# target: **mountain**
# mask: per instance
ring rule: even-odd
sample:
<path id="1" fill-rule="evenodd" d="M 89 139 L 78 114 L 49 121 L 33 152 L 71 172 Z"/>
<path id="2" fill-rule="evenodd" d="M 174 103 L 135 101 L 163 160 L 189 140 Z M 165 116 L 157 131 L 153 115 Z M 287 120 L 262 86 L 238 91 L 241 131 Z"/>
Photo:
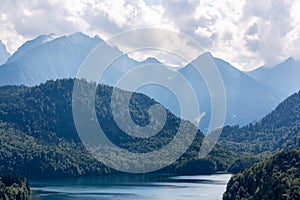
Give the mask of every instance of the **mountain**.
<path id="1" fill-rule="evenodd" d="M 300 148 L 296 149 L 297 150 L 284 151 L 277 154 L 269 159 L 260 162 L 238 174 L 232 177 L 228 183 L 226 191 L 223 196 L 223 200 L 227 200 L 258 199 L 262 200 L 277 199 L 300 199 Z"/>
<path id="2" fill-rule="evenodd" d="M 103 41 L 98 37 L 91 38 L 81 33 L 75 33 L 68 36 L 56 37 L 52 34 L 48 35 L 42 35 L 34 39 L 23 44 L 7 61 L 4 65 L 0 66 L 0 72 L 1 76 L 0 85 L 15 84 L 36 85 L 51 79 L 74 77 L 76 74 L 82 62 L 91 50 Z"/>
<path id="3" fill-rule="evenodd" d="M 117 172 L 96 161 L 86 150 L 80 140 L 75 127 L 72 112 L 71 99 L 74 81 L 73 79 L 65 79 L 61 80 L 50 81 L 34 87 L 20 86 L 0 86 L 0 173 L 5 174 L 15 173 L 32 178 L 63 177 L 104 175 Z M 183 155 L 171 165 L 161 170 L 160 172 L 182 174 L 207 174 L 219 171 L 239 171 L 266 157 L 275 153 L 280 150 L 300 147 L 300 114 L 300 92 L 293 95 L 281 103 L 275 110 L 260 121 L 243 127 L 224 127 L 219 142 L 206 158 L 199 159 L 198 154 L 204 135 L 198 131 L 193 143 Z M 187 121 L 182 121 L 177 117 L 167 110 L 167 120 L 161 131 L 150 139 L 136 138 L 124 133 L 116 124 L 110 108 L 112 87 L 99 84 L 96 93 L 96 112 L 98 120 L 110 140 L 115 144 L 130 151 L 143 153 L 159 149 L 170 142 L 176 133 L 180 122 L 184 123 L 186 134 L 197 127 Z M 158 102 L 142 94 L 134 93 L 131 98 L 129 108 L 132 119 L 139 125 L 144 126 L 149 122 L 148 108 Z M 128 93 L 124 90 L 119 97 L 119 103 L 123 102 Z M 85 91 L 89 84 L 83 81 L 81 89 Z M 158 128 L 162 121 L 156 121 Z M 127 160 L 123 158 L 121 162 L 126 164 Z M 124 113 L 121 107 L 118 112 Z M 82 101 L 86 101 L 83 96 Z"/>
<path id="4" fill-rule="evenodd" d="M 8 59 L 10 56 L 10 55 L 7 51 L 5 46 L 0 39 L 0 65 L 5 63 Z"/>
<path id="5" fill-rule="evenodd" d="M 0 85 L 17 85 L 22 84 L 30 86 L 39 84 L 48 80 L 54 80 L 58 78 L 74 78 L 82 62 L 91 51 L 95 47 L 103 41 L 97 36 L 92 38 L 82 33 L 76 33 L 68 36 L 56 37 L 53 34 L 49 35 L 42 35 L 22 45 L 8 60 L 4 65 L 0 66 Z M 220 72 L 224 82 L 227 99 L 227 114 L 225 124 L 232 125 L 243 125 L 259 119 L 269 112 L 286 96 L 280 92 L 254 80 L 228 63 L 218 58 L 213 58 Z M 211 107 L 210 96 L 204 80 L 194 71 L 196 70 L 189 64 L 177 71 L 184 76 L 190 83 L 196 94 L 200 103 L 200 111 L 205 114 L 198 126 L 204 131 L 208 128 L 211 116 Z M 146 65 L 150 68 L 152 64 L 161 64 L 161 69 L 168 69 L 171 71 L 172 68 L 159 62 L 154 58 L 149 58 L 145 61 L 139 62 L 128 57 L 128 55 L 120 53 L 120 57 L 111 63 L 110 67 L 106 71 L 99 82 L 107 85 L 114 86 L 121 77 L 135 67 L 142 65 Z M 152 97 L 163 105 L 176 115 L 181 117 L 180 107 L 178 101 L 172 92 L 165 88 L 156 84 L 147 87 L 139 88 L 138 91 Z M 152 72 L 155 78 L 155 73 L 150 71 L 150 73 L 140 75 L 139 80 L 146 80 Z M 171 77 L 165 77 L 165 81 L 177 83 L 177 80 Z M 183 85 L 177 84 L 177 89 L 184 91 L 185 89 Z M 133 85 L 137 80 L 131 79 Z M 194 119 L 185 118 L 189 120 L 194 121 Z M 201 59 L 200 55 L 197 59 Z M 189 109 L 194 111 L 194 108 Z"/>
<path id="6" fill-rule="evenodd" d="M 105 166 L 92 157 L 83 145 L 76 131 L 72 111 L 72 95 L 74 79 L 65 79 L 61 80 L 50 81 L 34 87 L 18 86 L 0 86 L 0 173 L 5 174 L 16 173 L 31 178 L 63 177 L 104 175 L 117 172 Z M 163 127 L 156 135 L 149 138 L 140 138 L 131 136 L 120 129 L 112 116 L 111 103 L 112 87 L 99 84 L 97 90 L 95 103 L 97 118 L 108 138 L 116 145 L 131 152 L 144 153 L 160 149 L 172 141 L 177 132 L 180 125 L 184 126 L 184 134 L 189 135 L 193 130 L 197 131 L 193 142 L 186 152 L 170 166 L 161 171 L 165 172 L 183 174 L 189 174 L 193 173 L 202 174 L 214 173 L 216 171 L 225 171 L 239 155 L 216 146 L 207 158 L 199 159 L 198 154 L 204 136 L 192 123 L 180 119 L 167 110 L 166 122 L 160 121 L 154 121 L 153 127 Z M 149 115 L 148 110 L 151 105 L 158 104 L 154 100 L 142 94 L 134 93 L 131 98 L 129 108 L 132 119 L 140 126 L 146 126 L 149 122 Z M 130 93 L 121 90 L 118 103 L 124 102 Z M 93 84 L 81 81 L 83 92 Z M 137 163 L 143 166 L 161 161 L 157 159 L 148 164 L 146 161 Z M 121 162 L 125 165 L 131 161 L 124 157 Z M 115 152 L 107 152 L 112 158 L 116 156 Z M 119 113 L 125 113 L 124 108 L 119 108 Z M 86 98 L 82 96 L 81 101 L 86 102 Z M 89 132 L 89 126 L 85 131 Z M 184 138 L 181 143 L 184 144 Z"/>
<path id="7" fill-rule="evenodd" d="M 279 91 L 257 81 L 253 79 L 246 74 L 240 71 L 228 63 L 221 59 L 212 57 L 210 54 L 218 69 L 222 78 L 226 95 L 226 114 L 225 125 L 244 125 L 260 119 L 276 107 L 286 96 Z M 210 94 L 204 79 L 196 71 L 192 64 L 189 64 L 178 70 L 178 73 L 182 75 L 189 83 L 195 92 L 199 103 L 201 113 L 205 113 L 204 117 L 200 120 L 199 129 L 206 131 L 209 125 L 211 117 L 211 103 Z M 157 85 L 150 85 L 138 89 L 138 91 L 151 97 L 162 104 L 176 115 L 181 116 L 180 106 L 179 102 L 174 93 L 164 86 L 155 84 Z M 186 88 L 177 80 L 178 76 L 171 76 L 164 77 L 164 82 L 174 86 L 176 85 L 176 89 L 180 91 L 186 91 Z M 143 79 L 147 80 L 147 76 L 151 75 L 151 71 L 144 76 L 144 78 L 133 76 L 129 79 L 133 82 L 137 79 L 141 80 Z M 153 64 L 160 63 L 156 60 L 152 59 L 148 59 L 147 64 Z M 201 60 L 204 55 L 200 55 L 194 62 Z M 168 66 L 162 65 L 162 68 L 166 67 L 172 71 Z M 153 71 L 153 76 L 157 76 Z M 189 119 L 187 120 L 194 121 L 193 119 Z M 144 62 L 139 64 L 145 64 Z"/>
<path id="8" fill-rule="evenodd" d="M 300 61 L 292 58 L 288 58 L 288 59 L 281 63 L 273 67 L 261 67 L 252 71 L 248 72 L 249 75 L 256 80 L 272 87 L 280 91 L 285 94 L 289 95 L 299 90 L 300 88 L 300 81 L 299 77 L 300 71 Z"/>
<path id="9" fill-rule="evenodd" d="M 44 84 L 32 87 L 20 86 L 0 86 L 0 163 L 0 173 L 8 174 L 15 173 L 34 178 L 79 176 L 88 175 L 103 175 L 116 172 L 95 160 L 86 150 L 80 141 L 75 128 L 72 112 L 71 101 L 74 79 L 66 79 L 54 81 L 48 81 Z M 293 95 L 278 105 L 276 109 L 265 117 L 259 122 L 242 127 L 235 126 L 223 128 L 222 134 L 218 143 L 210 154 L 205 159 L 199 159 L 198 154 L 204 135 L 199 130 L 195 139 L 187 151 L 174 163 L 160 172 L 183 174 L 202 174 L 213 173 L 217 171 L 238 171 L 258 161 L 283 149 L 290 149 L 300 146 L 300 114 L 300 92 Z M 149 140 L 130 136 L 122 131 L 115 122 L 110 108 L 112 88 L 104 85 L 99 85 L 96 94 L 96 111 L 98 120 L 110 140 L 117 145 L 130 151 L 143 153 L 159 149 L 170 142 L 176 133 L 180 122 L 186 124 L 184 129 L 187 133 L 196 128 L 193 124 L 187 121 L 182 121 L 168 110 L 166 123 L 161 131 Z M 131 98 L 129 108 L 132 119 L 138 124 L 142 126 L 149 124 L 148 108 L 158 102 L 142 94 L 134 93 Z M 124 90 L 119 97 L 119 103 L 125 100 L 128 93 Z M 90 85 L 83 81 L 83 92 Z M 162 121 L 156 121 L 158 127 Z M 122 159 L 122 163 L 127 163 L 126 159 Z M 120 107 L 119 112 L 125 113 Z M 87 100 L 83 98 L 83 103 Z"/>
<path id="10" fill-rule="evenodd" d="M 225 126 L 222 131 L 221 137 L 219 139 L 218 144 L 224 148 L 239 154 L 244 155 L 235 161 L 228 171 L 232 173 L 236 173 L 247 167 L 249 167 L 260 160 L 283 150 L 288 150 L 300 147 L 300 92 L 299 92 L 292 95 L 278 105 L 276 109 L 254 124 L 250 124 L 244 127 L 232 126 Z"/>
<path id="11" fill-rule="evenodd" d="M 226 124 L 233 125 L 244 125 L 259 119 L 261 118 L 271 111 L 284 97 L 284 95 L 278 91 L 272 88 L 260 83 L 256 81 L 227 62 L 221 59 L 213 57 L 213 59 L 219 71 L 223 81 L 225 89 L 227 101 L 226 110 Z M 208 120 L 210 117 L 210 103 L 208 90 L 203 79 L 195 70 L 191 65 L 187 65 L 186 67 L 180 70 L 180 71 L 190 82 L 195 91 L 202 91 L 197 93 L 197 95 L 200 100 L 200 102 L 204 102 L 203 109 L 206 111 Z"/>
<path id="12" fill-rule="evenodd" d="M 54 80 L 60 78 L 75 78 L 76 75 L 83 61 L 96 46 L 104 41 L 97 36 L 92 38 L 80 32 L 78 32 L 67 36 L 56 37 L 54 34 L 46 35 L 41 35 L 34 39 L 26 42 L 10 57 L 4 65 L 0 66 L 0 74 L 2 78 L 0 81 L 0 85 L 18 85 L 22 84 L 28 86 L 37 85 L 48 80 Z M 103 83 L 110 85 L 114 85 L 123 74 L 139 64 L 146 64 L 152 62 L 158 62 L 155 58 L 148 59 L 140 63 L 128 57 L 127 55 L 120 52 L 120 56 L 117 60 L 112 62 L 109 68 L 105 73 L 103 78 L 101 79 Z M 116 47 L 108 47 L 112 49 Z"/>
<path id="13" fill-rule="evenodd" d="M 299 180 L 300 148 L 300 92 L 292 95 L 279 104 L 276 109 L 256 123 L 241 127 L 235 126 L 231 127 L 227 126 L 223 128 L 221 136 L 219 139 L 218 144 L 224 148 L 241 155 L 227 170 L 232 173 L 239 173 L 229 181 L 226 193 L 224 195 L 224 199 L 299 199 Z M 252 166 L 252 165 L 277 153 L 283 150 L 284 151 L 269 159 L 261 162 Z M 290 151 L 292 149 L 299 149 Z M 244 169 L 250 167 L 250 169 Z"/>

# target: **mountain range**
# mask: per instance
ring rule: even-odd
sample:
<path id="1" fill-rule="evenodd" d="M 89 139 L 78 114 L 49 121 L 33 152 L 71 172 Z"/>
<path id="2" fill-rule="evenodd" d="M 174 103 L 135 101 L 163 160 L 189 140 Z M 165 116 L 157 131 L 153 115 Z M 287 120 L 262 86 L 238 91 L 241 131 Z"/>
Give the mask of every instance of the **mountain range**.
<path id="1" fill-rule="evenodd" d="M 106 175 L 117 171 L 97 161 L 87 150 L 83 144 L 76 130 L 72 112 L 72 94 L 74 79 L 61 79 L 63 80 L 49 81 L 40 85 L 31 87 L 21 86 L 0 86 L 0 93 L 0 174 L 19 174 L 32 178 L 86 176 Z M 207 174 L 226 170 L 238 155 L 221 148 L 217 144 L 211 154 L 201 160 L 198 155 L 204 136 L 193 124 L 188 121 L 180 119 L 167 110 L 166 122 L 155 120 L 152 126 L 163 127 L 156 135 L 148 138 L 142 138 L 134 137 L 126 133 L 117 126 L 110 108 L 111 104 L 112 87 L 99 84 L 97 88 L 95 107 L 98 121 L 109 140 L 119 147 L 135 153 L 145 153 L 159 150 L 171 142 L 177 134 L 179 127 L 183 126 L 184 136 L 188 136 L 191 132 L 196 131 L 196 135 L 190 146 L 184 154 L 172 164 L 162 170 L 165 172 L 187 174 L 195 173 L 202 174 Z M 150 106 L 158 103 L 144 94 L 134 93 L 130 102 L 129 111 L 134 121 L 141 126 L 146 125 L 150 121 L 148 111 Z M 143 166 L 151 165 L 155 162 L 161 162 L 160 159 L 150 160 L 137 161 L 137 157 L 121 157 L 112 150 L 106 153 L 112 159 L 118 157 L 121 164 L 128 167 L 132 160 L 136 160 L 138 165 Z M 121 105 L 127 99 L 123 97 L 131 94 L 126 91 L 122 91 L 118 95 Z M 85 92 L 93 84 L 81 81 L 81 90 Z M 172 143 L 176 149 L 186 142 L 183 138 L 179 144 Z M 78 101 L 86 102 L 88 98 L 83 96 Z M 122 106 L 118 112 L 124 113 Z M 85 127 L 87 133 L 89 127 Z M 95 137 L 89 137 L 94 141 Z M 131 125 L 126 124 L 127 128 Z"/>
<path id="2" fill-rule="evenodd" d="M 72 113 L 72 90 L 75 79 L 65 79 L 61 80 L 50 81 L 34 87 L 18 86 L 0 86 L 0 164 L 0 173 L 8 174 L 15 173 L 34 178 L 103 175 L 116 172 L 94 159 L 87 151 L 82 144 L 76 130 Z M 300 92 L 291 96 L 277 106 L 275 110 L 256 123 L 242 127 L 234 126 L 227 126 L 223 128 L 221 136 L 217 144 L 207 157 L 199 160 L 198 153 L 203 141 L 203 133 L 198 131 L 193 142 L 186 152 L 176 161 L 160 172 L 184 174 L 206 174 L 224 171 L 236 173 L 252 164 L 281 150 L 292 149 L 299 146 L 300 100 Z M 167 119 L 161 131 L 153 137 L 147 138 L 137 138 L 124 133 L 117 125 L 110 109 L 111 103 L 112 87 L 104 85 L 98 85 L 95 105 L 97 117 L 107 137 L 115 144 L 121 148 L 127 149 L 131 152 L 145 153 L 157 150 L 169 143 L 177 132 L 180 123 L 184 123 L 184 130 L 187 135 L 196 128 L 192 123 L 178 118 L 167 110 Z M 142 126 L 149 123 L 149 107 L 157 103 L 152 99 L 140 93 L 134 93 L 129 106 L 131 117 L 138 125 Z M 123 90 L 118 99 L 121 104 L 125 101 L 125 96 L 130 94 Z M 90 87 L 89 83 L 82 81 L 81 91 L 87 91 L 85 87 Z M 129 158 L 122 158 L 122 163 L 127 163 Z M 154 125 L 160 127 L 161 121 L 156 121 Z M 79 100 L 86 103 L 85 96 Z M 150 164 L 141 162 L 141 166 Z M 121 108 L 119 113 L 125 113 Z M 115 156 L 115 152 L 108 152 Z"/>
<path id="3" fill-rule="evenodd" d="M 0 85 L 18 85 L 22 84 L 30 86 L 39 84 L 51 79 L 54 80 L 60 78 L 70 78 L 75 77 L 78 70 L 83 61 L 93 48 L 100 44 L 103 40 L 97 36 L 92 38 L 80 32 L 68 36 L 56 37 L 53 34 L 49 35 L 42 35 L 30 41 L 25 42 L 7 61 L 6 63 L 0 66 Z M 224 60 L 218 58 L 212 57 L 220 73 L 224 83 L 227 100 L 226 108 L 227 112 L 225 124 L 232 125 L 243 125 L 257 120 L 274 109 L 277 104 L 286 97 L 290 92 L 283 92 L 281 88 L 275 87 L 271 84 L 267 84 L 260 80 L 252 77 L 252 73 L 247 74 L 237 69 Z M 211 115 L 211 104 L 210 95 L 204 80 L 201 76 L 197 74 L 191 64 L 182 67 L 178 72 L 184 76 L 190 83 L 195 92 L 200 103 L 201 111 L 205 114 L 199 125 L 202 130 L 206 130 L 209 124 Z M 124 54 L 111 64 L 109 69 L 105 72 L 105 76 L 101 79 L 101 83 L 113 86 L 122 75 L 134 67 L 142 64 L 161 63 L 153 57 L 141 62 L 131 59 L 128 55 Z M 176 115 L 180 117 L 180 111 L 178 102 L 171 93 L 161 87 L 151 87 L 149 88 L 141 88 L 139 91 L 153 98 L 162 104 Z M 162 67 L 170 67 L 162 64 Z M 178 85 L 179 89 L 182 86 Z M 292 87 L 297 89 L 297 86 Z"/>
<path id="4" fill-rule="evenodd" d="M 35 85 L 46 81 L 52 79 L 71 77 L 75 76 L 81 63 L 91 50 L 102 41 L 100 38 L 90 38 L 81 33 L 77 33 L 67 36 L 56 38 L 53 34 L 49 35 L 42 35 L 32 40 L 26 42 L 9 58 L 5 64 L 0 67 L 1 81 L 0 85 L 9 84 L 14 84 Z"/>
<path id="5" fill-rule="evenodd" d="M 294 59 L 290 57 L 291 58 L 289 58 L 283 62 L 273 67 L 267 67 L 263 66 L 259 68 L 249 72 L 248 71 L 248 75 L 252 77 L 254 79 L 269 86 L 278 90 L 285 94 L 290 95 L 295 92 L 297 92 L 300 88 L 300 77 L 299 79 L 300 71 L 300 61 Z"/>

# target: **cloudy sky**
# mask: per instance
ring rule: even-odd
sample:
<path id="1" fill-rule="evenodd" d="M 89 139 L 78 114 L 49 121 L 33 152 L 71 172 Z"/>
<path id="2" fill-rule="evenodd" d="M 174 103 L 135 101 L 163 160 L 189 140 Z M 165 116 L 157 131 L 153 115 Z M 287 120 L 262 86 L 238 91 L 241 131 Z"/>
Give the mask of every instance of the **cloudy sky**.
<path id="1" fill-rule="evenodd" d="M 12 54 L 22 43 L 39 35 L 53 33 L 57 35 L 64 35 L 80 31 L 92 36 L 96 34 L 105 39 L 124 31 L 142 27 L 159 27 L 174 30 L 186 34 L 201 43 L 203 47 L 214 55 L 228 61 L 243 70 L 249 70 L 264 64 L 271 66 L 289 57 L 300 59 L 300 12 L 296 12 L 300 7 L 300 0 L 181 0 L 168 1 L 160 0 L 52 0 L 0 0 L 0 38 L 7 47 L 8 51 Z"/>

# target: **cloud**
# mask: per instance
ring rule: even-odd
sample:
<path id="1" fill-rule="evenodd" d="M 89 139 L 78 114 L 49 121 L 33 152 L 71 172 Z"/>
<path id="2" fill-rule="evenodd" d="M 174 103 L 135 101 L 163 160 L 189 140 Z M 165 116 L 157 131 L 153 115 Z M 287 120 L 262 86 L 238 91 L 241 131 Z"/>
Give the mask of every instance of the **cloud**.
<path id="1" fill-rule="evenodd" d="M 13 25 L 15 31 L 19 34 L 25 37 L 33 37 L 39 34 L 53 32 L 59 34 L 67 33 L 77 30 L 72 22 L 68 21 L 69 12 L 67 10 L 59 0 L 43 1 L 35 1 L 6 1 L 1 7 L 1 12 L 6 13 L 6 17 L 9 22 Z"/>
<path id="2" fill-rule="evenodd" d="M 107 0 L 99 2 L 89 1 L 85 1 L 84 6 L 84 13 L 82 17 L 89 25 L 89 31 L 101 32 L 103 34 L 108 37 L 121 32 L 132 29 L 142 27 L 153 27 L 158 26 L 171 28 L 167 24 L 163 22 L 161 14 L 162 10 L 160 5 L 146 5 L 145 1 L 139 0 L 131 0 L 133 1 L 119 0 L 113 1 Z"/>
<path id="3" fill-rule="evenodd" d="M 159 27 L 179 31 L 199 42 L 203 47 L 217 56 L 223 58 L 243 70 L 248 70 L 263 64 L 272 65 L 290 56 L 300 59 L 300 15 L 298 11 L 300 0 L 280 0 L 276 1 L 268 0 L 226 0 L 222 1 L 202 0 L 176 0 L 172 1 L 160 0 L 105 0 L 101 1 L 87 0 L 70 1 L 66 0 L 29 0 L 25 1 L 17 0 L 8 1 L 0 0 L 0 38 L 5 44 L 11 53 L 20 45 L 27 40 L 42 34 L 54 33 L 58 35 L 81 31 L 90 35 L 98 35 L 104 39 L 108 38 L 123 31 L 143 27 Z"/>
<path id="4" fill-rule="evenodd" d="M 229 61 L 237 66 L 241 68 L 247 65 L 254 66 L 261 64 L 256 61 L 253 63 L 253 59 L 254 53 L 249 50 L 244 40 L 244 31 L 247 25 L 241 22 L 242 18 L 244 1 L 237 0 L 219 1 L 193 1 L 181 0 L 172 2 L 166 1 L 163 3 L 164 17 L 169 20 L 170 24 L 173 24 L 181 32 L 188 35 L 200 43 L 204 48 L 213 53 L 213 55 L 217 56 Z"/>
<path id="5" fill-rule="evenodd" d="M 289 56 L 287 51 L 285 53 L 285 46 L 288 42 L 289 38 L 287 36 L 289 32 L 293 31 L 294 27 L 292 24 L 291 9 L 294 2 L 290 0 L 282 1 L 275 1 L 269 0 L 261 1 L 257 0 L 253 1 L 248 0 L 245 4 L 243 10 L 244 10 L 243 19 L 249 24 L 251 24 L 247 31 L 245 35 L 246 46 L 252 51 L 256 53 L 259 58 L 263 59 L 266 65 L 273 65 L 277 63 L 281 60 Z"/>
<path id="6" fill-rule="evenodd" d="M 34 0 L 24 1 L 13 0 L 11 1 L 0 0 L 1 7 L 0 8 L 0 24 L 1 32 L 0 39 L 2 39 L 8 48 L 9 51 L 13 51 L 27 39 L 31 39 L 39 35 L 44 34 L 54 33 L 58 35 L 71 33 L 77 31 L 77 28 L 73 22 L 69 21 L 70 14 L 64 6 L 59 0 L 43 1 Z"/>

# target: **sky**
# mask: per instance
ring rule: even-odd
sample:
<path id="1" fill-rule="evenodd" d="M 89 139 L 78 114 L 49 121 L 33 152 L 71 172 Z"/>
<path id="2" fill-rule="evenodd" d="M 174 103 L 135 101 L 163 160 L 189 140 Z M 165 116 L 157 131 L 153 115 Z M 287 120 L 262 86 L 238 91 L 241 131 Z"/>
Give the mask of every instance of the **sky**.
<path id="1" fill-rule="evenodd" d="M 103 39 L 107 39 L 118 33 L 138 28 L 151 27 L 170 29 L 187 35 L 201 44 L 205 50 L 209 51 L 216 57 L 222 58 L 241 70 L 248 71 L 262 65 L 273 66 L 290 57 L 300 60 L 300 12 L 296 11 L 300 9 L 300 0 L 172 0 L 104 0 L 98 1 L 92 0 L 0 0 L 0 39 L 6 46 L 8 51 L 12 53 L 26 41 L 43 34 L 65 35 L 80 31 L 91 36 L 97 35 Z"/>

